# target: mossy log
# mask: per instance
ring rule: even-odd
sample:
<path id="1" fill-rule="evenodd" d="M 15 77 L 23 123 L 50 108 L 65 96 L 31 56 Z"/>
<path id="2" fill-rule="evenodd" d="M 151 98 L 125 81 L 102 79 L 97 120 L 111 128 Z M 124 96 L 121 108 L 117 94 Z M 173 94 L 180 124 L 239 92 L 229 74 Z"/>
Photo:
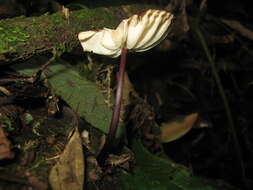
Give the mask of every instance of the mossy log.
<path id="1" fill-rule="evenodd" d="M 61 52 L 71 51 L 71 50 L 79 45 L 77 34 L 81 31 L 99 29 L 105 27 L 112 28 L 116 27 L 123 18 L 126 18 L 133 14 L 152 7 L 152 5 L 136 4 L 127 4 L 108 7 L 85 8 L 75 11 L 71 11 L 68 21 L 60 11 L 53 14 L 47 14 L 37 17 L 26 17 L 22 16 L 9 19 L 0 20 L 0 64 L 2 64 L 14 61 L 27 59 L 36 54 L 54 50 Z"/>

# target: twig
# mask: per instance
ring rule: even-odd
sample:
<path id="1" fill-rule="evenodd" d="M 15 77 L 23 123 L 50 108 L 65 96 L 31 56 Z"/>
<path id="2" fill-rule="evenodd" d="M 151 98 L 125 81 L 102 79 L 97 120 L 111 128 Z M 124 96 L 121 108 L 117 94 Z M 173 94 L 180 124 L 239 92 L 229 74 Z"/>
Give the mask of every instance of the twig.
<path id="1" fill-rule="evenodd" d="M 224 90 L 221 80 L 216 69 L 214 60 L 213 60 L 207 45 L 203 35 L 197 25 L 194 28 L 197 35 L 200 41 L 205 53 L 210 65 L 211 65 L 212 72 L 218 88 L 218 90 L 220 94 L 224 104 L 226 115 L 227 115 L 229 130 L 232 136 L 234 144 L 237 157 L 238 160 L 240 165 L 241 171 L 241 176 L 243 181 L 246 179 L 245 168 L 243 161 L 243 159 L 240 146 L 237 135 L 232 117 L 231 110 L 225 93 Z"/>
<path id="2" fill-rule="evenodd" d="M 239 22 L 235 20 L 220 19 L 222 20 L 220 21 L 227 25 L 231 28 L 238 32 L 243 36 L 246 38 L 251 39 L 249 40 L 253 40 L 253 31 L 250 30 L 244 26 Z"/>
<path id="3" fill-rule="evenodd" d="M 53 56 L 44 64 L 40 67 L 38 71 L 34 72 L 31 77 L 29 77 L 31 83 L 35 83 L 40 79 L 42 72 L 44 72 L 50 63 L 51 64 L 55 59 L 55 54 L 53 54 Z"/>
<path id="4" fill-rule="evenodd" d="M 54 55 L 44 64 L 36 71 L 30 76 L 18 76 L 18 75 L 13 78 L 4 78 L 0 79 L 0 83 L 1 85 L 3 84 L 7 84 L 12 82 L 21 81 L 22 81 L 34 84 L 34 83 L 38 82 L 39 78 L 40 79 L 42 72 L 44 72 L 50 63 L 51 64 L 55 59 L 55 55 Z M 0 89 L 1 92 L 4 89 Z"/>
<path id="5" fill-rule="evenodd" d="M 2 86 L 0 86 L 0 92 L 1 92 L 7 96 L 11 96 L 12 94 L 9 90 Z"/>
<path id="6" fill-rule="evenodd" d="M 12 174 L 6 174 L 2 172 L 0 174 L 0 181 L 6 181 L 10 183 L 15 183 L 28 186 L 33 187 L 35 187 L 33 184 L 29 183 L 26 179 L 15 176 Z"/>

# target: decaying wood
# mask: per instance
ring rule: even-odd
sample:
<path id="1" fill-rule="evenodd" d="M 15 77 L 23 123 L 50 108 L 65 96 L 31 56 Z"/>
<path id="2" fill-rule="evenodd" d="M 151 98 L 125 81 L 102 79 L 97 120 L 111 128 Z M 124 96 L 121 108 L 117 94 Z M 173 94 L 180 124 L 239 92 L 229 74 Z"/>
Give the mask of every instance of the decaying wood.
<path id="1" fill-rule="evenodd" d="M 135 13 L 137 13 L 149 8 L 154 8 L 154 6 L 141 4 L 126 4 L 110 7 L 84 8 L 80 10 L 71 12 L 67 22 L 61 11 L 54 14 L 46 14 L 39 17 L 17 17 L 10 19 L 6 19 L 0 20 L 0 65 L 9 62 L 28 58 L 39 53 L 55 50 L 59 53 L 69 51 L 78 46 L 79 44 L 77 34 L 81 31 L 100 29 L 104 27 L 113 28 L 124 18 L 126 18 Z"/>

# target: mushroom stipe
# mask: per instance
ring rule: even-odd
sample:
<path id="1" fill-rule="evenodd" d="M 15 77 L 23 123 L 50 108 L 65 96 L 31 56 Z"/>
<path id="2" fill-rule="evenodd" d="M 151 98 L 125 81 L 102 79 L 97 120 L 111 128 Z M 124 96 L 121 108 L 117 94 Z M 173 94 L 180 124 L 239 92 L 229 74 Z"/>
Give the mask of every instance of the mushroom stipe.
<path id="1" fill-rule="evenodd" d="M 124 76 L 125 72 L 126 60 L 127 49 L 123 48 L 122 47 L 120 62 L 118 79 L 117 84 L 117 88 L 116 95 L 115 104 L 112 117 L 109 131 L 105 144 L 103 148 L 97 157 L 98 163 L 104 163 L 107 155 L 111 150 L 113 148 L 112 145 L 114 141 L 116 133 L 118 126 L 120 116 L 121 104 L 123 91 L 124 83 Z"/>

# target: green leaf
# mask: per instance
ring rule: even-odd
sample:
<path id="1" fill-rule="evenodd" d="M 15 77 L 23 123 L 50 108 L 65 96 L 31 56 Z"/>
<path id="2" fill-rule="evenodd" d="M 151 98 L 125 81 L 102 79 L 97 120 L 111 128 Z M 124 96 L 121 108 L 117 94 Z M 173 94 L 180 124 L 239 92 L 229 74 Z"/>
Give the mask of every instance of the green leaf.
<path id="1" fill-rule="evenodd" d="M 133 150 L 135 154 L 136 166 L 132 175 L 125 175 L 122 180 L 123 185 L 123 189 L 140 190 L 193 190 L 214 190 L 235 189 L 233 188 L 228 188 L 228 185 L 223 184 L 220 182 L 218 183 L 223 185 L 223 187 L 218 186 L 213 182 L 211 182 L 203 178 L 192 176 L 188 170 L 184 166 L 175 163 L 169 160 L 161 158 L 152 154 L 143 146 L 139 140 L 135 140 L 133 144 Z"/>
<path id="2" fill-rule="evenodd" d="M 86 77 L 82 76 L 76 71 L 67 63 L 60 59 L 60 63 L 53 63 L 49 65 L 45 72 L 46 78 L 46 84 L 52 89 L 54 93 L 58 95 L 66 102 L 81 116 L 88 122 L 95 127 L 99 128 L 101 130 L 105 133 L 108 132 L 112 111 L 105 103 L 103 94 L 95 83 L 90 81 Z M 27 63 L 23 64 L 15 65 L 14 69 L 21 73 L 26 75 L 30 75 L 38 70 L 40 65 L 36 65 L 36 63 Z"/>

